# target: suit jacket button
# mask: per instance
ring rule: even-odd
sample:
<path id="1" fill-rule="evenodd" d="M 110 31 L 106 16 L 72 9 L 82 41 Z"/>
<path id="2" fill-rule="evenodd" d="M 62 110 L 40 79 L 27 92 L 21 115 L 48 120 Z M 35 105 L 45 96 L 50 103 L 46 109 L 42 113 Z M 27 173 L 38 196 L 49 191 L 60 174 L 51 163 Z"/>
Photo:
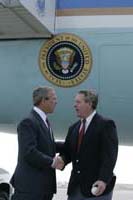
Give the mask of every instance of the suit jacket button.
<path id="1" fill-rule="evenodd" d="M 80 162 L 78 161 L 80 160 L 76 160 L 76 163 Z"/>
<path id="2" fill-rule="evenodd" d="M 80 171 L 78 169 L 77 173 L 80 174 Z"/>

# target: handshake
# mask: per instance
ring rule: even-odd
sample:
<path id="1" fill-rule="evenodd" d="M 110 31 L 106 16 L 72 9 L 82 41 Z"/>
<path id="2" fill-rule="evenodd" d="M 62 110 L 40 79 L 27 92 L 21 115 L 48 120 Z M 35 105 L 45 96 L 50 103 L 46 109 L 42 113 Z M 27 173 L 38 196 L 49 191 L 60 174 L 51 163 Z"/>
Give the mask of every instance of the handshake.
<path id="1" fill-rule="evenodd" d="M 62 170 L 63 169 L 65 164 L 61 156 L 57 155 L 58 156 L 55 156 L 53 160 L 52 167 L 53 168 L 60 170 Z"/>

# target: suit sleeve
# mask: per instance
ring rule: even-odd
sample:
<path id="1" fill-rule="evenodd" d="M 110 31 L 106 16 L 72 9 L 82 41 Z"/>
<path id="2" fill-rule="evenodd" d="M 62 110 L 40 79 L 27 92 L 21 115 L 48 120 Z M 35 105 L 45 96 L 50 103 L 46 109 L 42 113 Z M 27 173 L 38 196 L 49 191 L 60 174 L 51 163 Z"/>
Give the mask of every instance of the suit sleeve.
<path id="1" fill-rule="evenodd" d="M 56 148 L 56 153 L 58 153 L 62 154 L 64 151 L 64 141 L 62 140 L 58 141 L 60 140 L 56 140 L 55 142 Z"/>
<path id="2" fill-rule="evenodd" d="M 71 152 L 70 148 L 70 144 L 71 138 L 70 139 L 71 135 L 71 126 L 68 131 L 68 133 L 65 140 L 63 150 L 61 154 L 62 157 L 65 163 L 65 165 L 66 165 L 71 162 L 71 154 L 70 150 Z"/>
<path id="3" fill-rule="evenodd" d="M 101 165 L 99 177 L 99 180 L 102 180 L 107 183 L 110 182 L 111 177 L 112 179 L 113 170 L 115 166 L 117 158 L 118 150 L 118 141 L 117 132 L 115 124 L 112 120 L 107 120 L 109 121 L 105 121 L 104 127 L 102 132 L 101 135 Z"/>
<path id="4" fill-rule="evenodd" d="M 18 137 L 19 151 L 19 155 L 23 157 L 22 159 L 24 159 L 27 163 L 36 168 L 40 169 L 44 169 L 48 167 L 51 167 L 52 161 L 53 163 L 53 159 L 49 156 L 39 151 L 37 147 L 37 133 L 38 133 L 36 128 L 32 121 L 29 119 L 25 119 L 19 124 L 18 129 Z"/>

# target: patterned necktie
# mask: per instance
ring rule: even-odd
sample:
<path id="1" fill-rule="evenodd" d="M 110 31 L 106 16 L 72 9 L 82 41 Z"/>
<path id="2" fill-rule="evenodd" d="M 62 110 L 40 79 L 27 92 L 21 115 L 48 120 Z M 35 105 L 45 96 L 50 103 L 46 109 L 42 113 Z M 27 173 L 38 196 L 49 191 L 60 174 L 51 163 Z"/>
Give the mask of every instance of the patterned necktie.
<path id="1" fill-rule="evenodd" d="M 50 123 L 48 119 L 49 118 L 46 118 L 46 122 L 48 127 L 49 132 L 50 132 L 51 139 L 53 140 L 53 133 L 51 128 Z"/>
<path id="2" fill-rule="evenodd" d="M 50 123 L 47 117 L 46 120 L 46 121 L 48 129 L 50 129 Z"/>
<path id="3" fill-rule="evenodd" d="M 79 153 L 81 143 L 83 138 L 83 136 L 85 132 L 85 127 L 86 119 L 83 119 L 81 122 L 81 124 L 79 129 L 78 140 L 77 150 Z"/>

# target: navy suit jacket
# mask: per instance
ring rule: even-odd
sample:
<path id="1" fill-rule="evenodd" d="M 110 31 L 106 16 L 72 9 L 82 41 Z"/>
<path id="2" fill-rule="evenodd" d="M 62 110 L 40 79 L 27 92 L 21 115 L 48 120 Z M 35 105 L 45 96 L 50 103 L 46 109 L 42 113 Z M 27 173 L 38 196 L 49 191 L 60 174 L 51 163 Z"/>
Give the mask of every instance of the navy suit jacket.
<path id="1" fill-rule="evenodd" d="M 51 194 L 56 193 L 56 180 L 55 171 L 51 166 L 53 159 L 52 159 L 55 155 L 56 150 L 55 147 L 54 139 L 51 139 L 51 137 L 48 129 L 43 121 L 39 115 L 38 115 L 33 109 L 30 114 L 26 119 L 22 120 L 18 126 L 17 131 L 18 129 L 18 146 L 19 144 L 18 160 L 17 165 L 15 171 L 11 180 L 11 182 L 15 189 L 21 193 L 25 193 L 34 195 L 35 193 L 36 195 Z"/>
<path id="2" fill-rule="evenodd" d="M 68 194 L 71 194 L 76 186 L 79 185 L 84 196 L 89 197 L 93 196 L 91 193 L 91 188 L 95 181 L 101 180 L 107 183 L 106 189 L 104 193 L 105 194 L 109 192 L 113 189 L 115 182 L 115 177 L 113 173 L 113 170 L 116 162 L 118 150 L 118 141 L 116 128 L 115 124 L 112 120 L 106 119 L 99 115 L 100 114 L 95 114 L 89 126 L 86 131 L 81 144 L 79 153 L 77 153 L 77 146 L 78 132 L 80 125 L 80 121 L 77 122 L 70 127 L 65 141 L 64 148 L 64 160 L 66 164 L 72 161 L 72 171 L 68 187 Z"/>

